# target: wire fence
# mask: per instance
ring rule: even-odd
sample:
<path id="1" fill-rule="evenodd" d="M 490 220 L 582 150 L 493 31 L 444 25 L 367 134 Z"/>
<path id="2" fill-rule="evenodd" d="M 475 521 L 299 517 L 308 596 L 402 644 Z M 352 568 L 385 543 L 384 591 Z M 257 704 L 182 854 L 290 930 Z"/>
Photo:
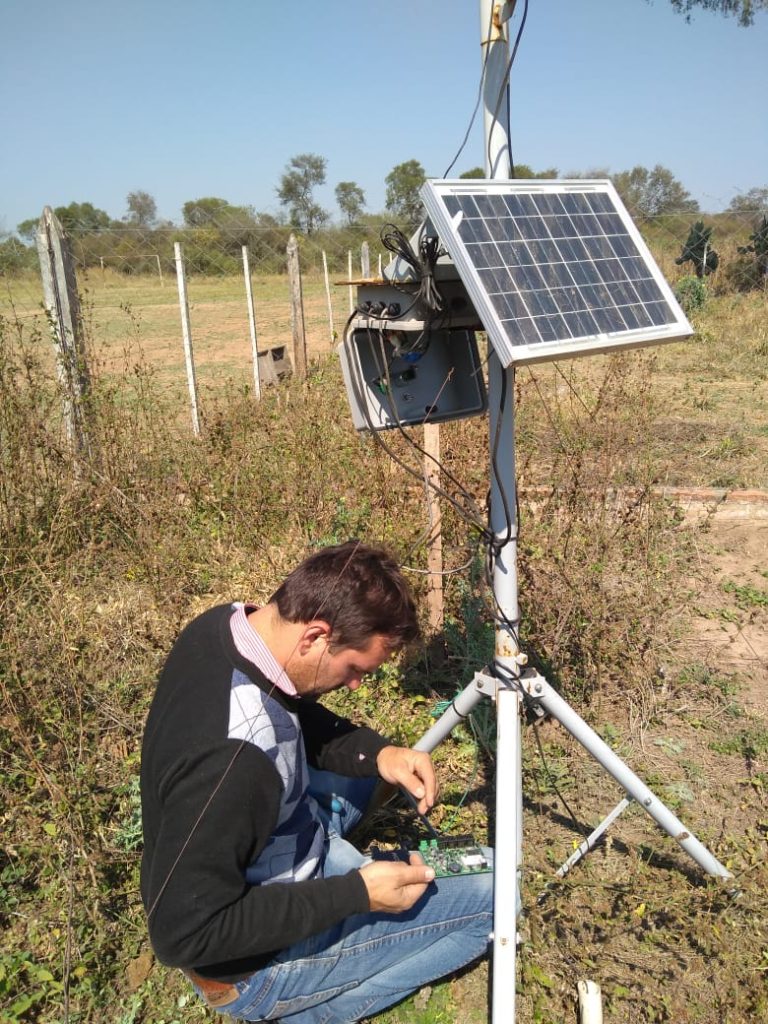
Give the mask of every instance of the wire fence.
<path id="1" fill-rule="evenodd" d="M 243 255 L 246 251 L 259 352 L 289 347 L 292 334 L 291 291 L 286 266 L 286 251 L 291 229 L 278 223 L 236 222 L 230 219 L 192 228 L 124 226 L 89 232 L 70 230 L 87 333 L 103 367 L 117 366 L 139 345 L 143 356 L 168 385 L 185 386 L 184 352 L 174 247 L 179 244 L 186 272 L 190 325 L 201 387 L 226 380 L 247 386 L 252 370 L 252 332 Z M 636 222 L 662 270 L 686 307 L 705 302 L 707 295 L 765 290 L 768 283 L 768 219 L 762 209 L 736 214 L 668 213 Z M 350 279 L 377 275 L 389 257 L 379 239 L 380 224 L 368 222 L 357 227 L 337 228 L 299 239 L 306 346 L 309 360 L 333 349 L 355 299 Z M 36 248 L 12 237 L 0 244 L 0 313 L 47 337 Z"/>
<path id="2" fill-rule="evenodd" d="M 251 286 L 255 327 L 260 352 L 289 345 L 291 338 L 291 292 L 287 269 L 286 250 L 291 231 L 287 227 L 241 230 L 211 223 L 207 228 L 189 230 L 124 228 L 70 236 L 87 333 L 101 360 L 109 365 L 122 359 L 126 350 L 139 343 L 144 357 L 167 379 L 183 381 L 182 330 L 174 246 L 179 243 L 186 273 L 191 332 L 201 379 L 233 375 L 246 379 L 253 356 L 247 284 Z M 376 249 L 377 232 L 364 228 L 319 239 L 300 238 L 300 251 L 306 344 L 310 359 L 331 349 L 349 313 L 352 294 L 346 280 L 361 277 L 361 250 L 367 244 L 372 273 L 378 273 L 380 254 Z M 21 322 L 31 332 L 46 333 L 37 251 L 13 238 L 4 244 L 5 265 L 0 265 L 0 315 Z"/>

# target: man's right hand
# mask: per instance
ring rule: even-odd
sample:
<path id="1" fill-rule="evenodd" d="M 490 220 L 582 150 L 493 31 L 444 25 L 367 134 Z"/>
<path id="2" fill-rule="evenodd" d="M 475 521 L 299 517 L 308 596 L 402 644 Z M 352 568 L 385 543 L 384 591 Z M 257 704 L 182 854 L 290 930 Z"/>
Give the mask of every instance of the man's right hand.
<path id="1" fill-rule="evenodd" d="M 435 876 L 433 868 L 426 866 L 418 854 L 412 852 L 409 865 L 398 861 L 374 861 L 359 869 L 367 888 L 371 912 L 399 913 L 409 909 L 425 892 L 429 883 L 433 881 Z"/>

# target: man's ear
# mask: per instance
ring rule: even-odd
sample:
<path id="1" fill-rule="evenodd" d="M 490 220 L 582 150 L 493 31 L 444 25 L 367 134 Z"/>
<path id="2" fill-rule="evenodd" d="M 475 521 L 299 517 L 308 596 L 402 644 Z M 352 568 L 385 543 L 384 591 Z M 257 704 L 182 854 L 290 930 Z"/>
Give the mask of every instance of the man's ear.
<path id="1" fill-rule="evenodd" d="M 330 624 L 324 620 L 314 620 L 306 624 L 299 640 L 298 648 L 300 653 L 306 653 L 317 644 L 326 646 L 330 643 L 331 631 Z"/>

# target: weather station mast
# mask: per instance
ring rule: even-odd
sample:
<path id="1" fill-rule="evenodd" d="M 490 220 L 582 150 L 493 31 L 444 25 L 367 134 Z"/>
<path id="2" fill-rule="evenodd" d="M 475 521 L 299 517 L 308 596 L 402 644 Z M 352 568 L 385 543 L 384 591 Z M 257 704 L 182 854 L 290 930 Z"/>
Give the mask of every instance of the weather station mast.
<path id="1" fill-rule="evenodd" d="M 493 955 L 492 962 L 492 1021 L 514 1022 L 516 997 L 517 919 L 519 909 L 522 860 L 522 699 L 518 686 L 500 683 L 502 679 L 515 680 L 526 660 L 519 647 L 519 605 L 517 563 L 517 515 L 514 428 L 515 365 L 504 367 L 494 348 L 489 343 L 488 364 L 490 472 L 490 529 L 495 542 L 492 567 L 493 602 L 496 610 L 494 670 L 500 681 L 496 690 L 497 756 Z M 517 3 L 513 0 L 499 5 L 492 0 L 479 0 L 483 80 L 482 95 L 485 174 L 488 179 L 511 179 L 513 171 L 508 133 L 510 110 L 508 24 Z M 517 779 L 519 784 L 510 789 L 500 783 L 504 779 Z"/>
<path id="2" fill-rule="evenodd" d="M 382 240 L 395 255 L 380 279 L 357 282 L 357 302 L 338 348 L 353 421 L 358 430 L 372 433 L 405 428 L 489 413 L 490 503 L 487 526 L 465 515 L 480 531 L 487 548 L 494 633 L 493 663 L 480 669 L 415 747 L 430 752 L 486 698 L 496 705 L 494 909 L 491 1024 L 514 1024 L 523 847 L 522 726 L 524 718 L 554 717 L 615 780 L 625 795 L 555 873 L 562 878 L 595 844 L 629 805 L 636 802 L 707 874 L 729 880 L 730 873 L 535 669 L 531 668 L 519 642 L 518 545 L 514 407 L 516 366 L 643 347 L 689 338 L 694 331 L 610 180 L 515 180 L 509 138 L 509 76 L 527 13 L 527 0 L 511 55 L 508 28 L 517 3 L 480 0 L 484 158 L 486 179 L 428 179 L 420 192 L 427 216 L 410 241 L 395 228 Z M 487 395 L 476 333 L 482 331 L 487 337 Z"/>

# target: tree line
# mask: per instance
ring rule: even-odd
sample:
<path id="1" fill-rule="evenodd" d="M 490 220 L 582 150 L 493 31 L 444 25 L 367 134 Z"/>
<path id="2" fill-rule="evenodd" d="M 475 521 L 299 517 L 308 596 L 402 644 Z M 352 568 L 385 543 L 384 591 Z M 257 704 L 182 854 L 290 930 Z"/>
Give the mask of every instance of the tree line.
<path id="1" fill-rule="evenodd" d="M 412 230 L 424 216 L 419 192 L 428 175 L 416 158 L 395 165 L 385 177 L 385 211 L 375 213 L 368 212 L 365 191 L 351 179 L 338 182 L 333 190 L 340 215 L 335 221 L 317 199 L 317 191 L 327 180 L 327 159 L 315 153 L 302 153 L 290 158 L 275 190 L 281 210 L 276 214 L 261 212 L 249 205 L 236 205 L 223 198 L 211 196 L 188 200 L 182 205 L 182 224 L 158 218 L 157 203 L 149 192 L 137 189 L 126 196 L 126 212 L 119 221 L 89 202 L 73 202 L 54 211 L 75 245 L 77 257 L 84 266 L 110 265 L 132 273 L 154 271 L 160 251 L 171 270 L 172 242 L 181 240 L 189 250 L 194 269 L 201 273 L 220 274 L 238 272 L 242 246 L 248 245 L 253 263 L 266 271 L 282 271 L 285 246 L 291 229 L 307 237 L 322 235 L 322 241 L 331 251 L 355 246 L 364 234 L 375 235 L 386 220 L 395 220 L 403 230 Z M 562 177 L 611 179 L 633 217 L 640 222 L 676 214 L 699 214 L 699 205 L 670 170 L 660 165 L 650 168 L 639 166 L 613 174 L 603 167 L 583 172 L 570 171 Z M 0 272 L 7 273 L 35 267 L 34 239 L 39 219 L 30 217 L 16 226 L 23 244 L 13 238 L 0 239 Z M 734 197 L 724 213 L 754 220 L 758 241 L 750 236 L 749 243 L 760 245 L 759 219 L 768 215 L 768 187 L 756 187 Z M 553 179 L 561 176 L 557 168 L 538 170 L 519 162 L 514 169 L 515 179 Z M 484 178 L 483 168 L 473 167 L 460 174 L 459 178 Z"/>

